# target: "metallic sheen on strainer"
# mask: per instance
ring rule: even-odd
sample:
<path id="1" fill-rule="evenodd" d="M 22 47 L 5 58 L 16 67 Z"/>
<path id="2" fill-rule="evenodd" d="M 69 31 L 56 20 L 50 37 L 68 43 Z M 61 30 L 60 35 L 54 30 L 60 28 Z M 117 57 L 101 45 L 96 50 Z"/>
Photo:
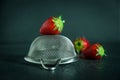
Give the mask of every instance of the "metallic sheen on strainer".
<path id="1" fill-rule="evenodd" d="M 65 64 L 74 62 L 78 60 L 78 57 L 74 49 L 74 47 L 70 39 L 62 35 L 41 35 L 43 36 L 39 36 L 36 38 L 35 39 L 32 43 L 30 47 L 28 55 L 24 58 L 27 61 L 32 63 L 41 64 L 44 69 L 49 69 L 53 70 L 57 68 L 56 67 L 60 64 Z M 48 65 L 53 65 L 52 67 L 48 67 Z"/>

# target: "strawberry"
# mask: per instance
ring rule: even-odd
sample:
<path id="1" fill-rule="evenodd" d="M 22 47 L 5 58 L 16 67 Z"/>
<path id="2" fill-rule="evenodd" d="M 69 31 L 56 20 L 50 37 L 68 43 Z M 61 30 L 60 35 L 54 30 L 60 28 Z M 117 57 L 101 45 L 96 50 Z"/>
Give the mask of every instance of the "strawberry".
<path id="1" fill-rule="evenodd" d="M 85 38 L 84 37 L 80 37 L 80 38 L 75 39 L 73 43 L 76 51 L 77 51 L 77 53 L 83 52 L 84 50 L 90 46 L 90 45 L 89 41 Z"/>
<path id="2" fill-rule="evenodd" d="M 40 29 L 40 33 L 46 35 L 53 35 L 60 34 L 62 31 L 64 26 L 64 22 L 66 21 L 62 20 L 61 16 L 57 17 L 51 17 L 46 20 L 42 25 Z"/>
<path id="3" fill-rule="evenodd" d="M 82 55 L 83 53 L 84 58 L 89 59 L 99 59 L 106 55 L 104 49 L 102 45 L 98 43 L 94 44 L 89 47 L 84 51 L 83 51 Z"/>

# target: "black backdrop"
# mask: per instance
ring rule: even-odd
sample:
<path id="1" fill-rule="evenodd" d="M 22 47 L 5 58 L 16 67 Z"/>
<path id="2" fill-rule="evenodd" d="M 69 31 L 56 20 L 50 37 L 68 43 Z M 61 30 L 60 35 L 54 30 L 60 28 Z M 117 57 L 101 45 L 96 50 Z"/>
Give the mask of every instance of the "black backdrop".
<path id="1" fill-rule="evenodd" d="M 77 37 L 81 36 L 85 36 L 87 38 L 91 41 L 96 42 L 119 42 L 120 40 L 120 20 L 119 22 L 120 16 L 120 4 L 119 0 L 42 0 L 0 0 L 0 42 L 1 44 L 10 43 L 28 43 L 28 44 L 32 42 L 34 38 L 40 35 L 39 33 L 39 29 L 42 24 L 48 17 L 56 15 L 55 16 L 63 15 L 62 16 L 65 21 L 66 21 L 62 35 L 64 35 L 73 40 Z"/>

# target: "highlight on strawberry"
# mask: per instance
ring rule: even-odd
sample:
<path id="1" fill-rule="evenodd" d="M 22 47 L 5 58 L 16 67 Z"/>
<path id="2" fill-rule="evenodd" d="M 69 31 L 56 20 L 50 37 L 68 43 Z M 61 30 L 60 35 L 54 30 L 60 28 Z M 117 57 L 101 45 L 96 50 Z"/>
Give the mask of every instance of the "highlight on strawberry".
<path id="1" fill-rule="evenodd" d="M 96 43 L 94 44 L 89 47 L 84 51 L 83 50 L 83 54 L 82 52 L 84 58 L 87 59 L 100 59 L 104 56 L 106 56 L 105 51 L 102 45 L 98 43 Z"/>
<path id="2" fill-rule="evenodd" d="M 63 21 L 61 16 L 58 17 L 54 16 L 52 17 L 51 17 L 46 20 L 45 21 L 42 25 L 40 29 L 40 33 L 44 35 L 53 35 L 60 34 L 62 32 L 64 25 L 65 21 L 64 19 Z"/>
<path id="3" fill-rule="evenodd" d="M 78 37 L 80 38 L 76 38 L 73 43 L 74 45 L 74 47 L 77 53 L 80 54 L 81 53 L 90 46 L 90 43 L 86 38 L 82 37 Z"/>

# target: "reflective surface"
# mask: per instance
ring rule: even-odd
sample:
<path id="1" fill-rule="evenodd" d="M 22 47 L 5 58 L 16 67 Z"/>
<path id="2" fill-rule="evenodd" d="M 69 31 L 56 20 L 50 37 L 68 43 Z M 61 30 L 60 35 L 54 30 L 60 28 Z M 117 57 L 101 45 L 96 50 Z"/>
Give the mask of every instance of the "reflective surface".
<path id="1" fill-rule="evenodd" d="M 33 64 L 29 63 L 24 60 L 24 56 L 28 54 L 27 53 L 29 49 L 29 45 L 23 44 L 23 45 L 21 44 L 17 45 L 19 44 L 13 45 L 14 44 L 8 45 L 1 45 L 0 48 L 0 80 L 89 80 L 120 80 L 120 49 L 120 44 L 116 43 L 111 43 L 107 44 L 104 44 L 104 46 L 106 50 L 107 57 L 102 58 L 104 59 L 98 60 L 88 60 L 80 59 L 79 61 L 69 64 L 64 65 L 60 65 L 55 71 L 44 70 L 41 65 L 37 64 Z"/>

